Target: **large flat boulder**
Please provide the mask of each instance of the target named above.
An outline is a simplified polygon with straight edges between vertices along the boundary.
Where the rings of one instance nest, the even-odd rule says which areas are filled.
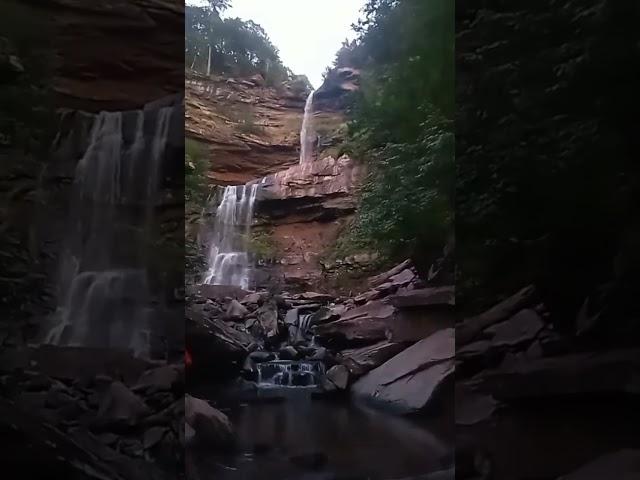
[[[388,339],[392,342],[416,342],[440,330],[447,328],[454,327],[456,318],[455,313],[452,308],[423,308],[402,309],[398,311],[394,319],[389,325]]]
[[[250,335],[237,329],[218,318],[207,318],[197,307],[191,307],[187,312],[186,344],[191,354],[194,367],[211,367],[217,371],[238,363],[242,361],[248,352],[248,347],[253,340]]]
[[[640,348],[593,353],[584,353],[536,359],[527,359],[505,363],[502,367],[482,374],[480,388],[500,400],[509,401],[534,398],[557,397],[572,395],[600,395],[605,394],[640,395]]]
[[[380,301],[373,301],[348,311],[338,320],[316,326],[314,332],[319,342],[331,346],[341,348],[356,347],[376,343],[386,339],[386,332],[395,314],[395,308]]]
[[[528,286],[504,300],[482,314],[469,318],[456,327],[456,342],[458,346],[465,345],[475,340],[487,328],[495,324],[505,320],[512,316],[519,311],[532,305],[537,298],[537,293],[535,287]]]
[[[438,391],[454,373],[455,339],[454,329],[449,328],[435,333],[406,349],[360,379],[353,385],[352,392],[355,397],[390,409],[399,413],[410,413],[425,410],[435,398]]]
[[[538,313],[530,309],[524,309],[519,312],[508,320],[494,325],[486,329],[484,333],[491,337],[491,344],[496,347],[515,347],[529,343],[537,337],[545,325]]]
[[[392,277],[400,273],[411,265],[411,261],[408,259],[393,267],[387,271],[372,277],[368,278],[368,285],[371,287],[376,287],[385,283]]]
[[[381,365],[388,360],[405,349],[408,345],[404,343],[395,343],[386,341],[382,341],[373,345],[367,346],[361,348],[345,350],[338,355],[338,361],[349,369],[352,376],[358,377]]]
[[[456,321],[455,302],[455,288],[451,286],[404,290],[388,297],[385,301],[397,308],[397,313],[389,328],[389,340],[393,342],[414,342],[427,337],[436,331],[455,326]]]
[[[447,305],[451,306],[455,305],[455,286],[443,286],[439,287],[416,289],[403,291],[389,297],[389,303],[397,307],[405,308],[418,307],[443,306]]]

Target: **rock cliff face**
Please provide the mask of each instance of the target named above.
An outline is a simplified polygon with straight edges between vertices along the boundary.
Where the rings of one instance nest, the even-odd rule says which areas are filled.
[[[363,174],[363,167],[345,155],[337,159],[328,156],[307,165],[296,165],[288,169],[267,177],[257,200],[258,225],[269,229],[279,263],[276,268],[270,268],[270,274],[284,277],[288,283],[314,285],[321,279],[321,257],[335,242],[339,233],[355,211],[357,204],[357,189]]]
[[[185,123],[186,135],[207,145],[210,163],[208,174],[213,183],[219,185],[243,184],[294,165],[298,160],[299,134],[306,94],[287,91],[281,93],[264,85],[260,79],[227,79],[219,77],[208,78],[188,73],[186,81],[186,108]]]
[[[207,78],[189,73],[186,85],[186,136],[206,146],[208,163],[207,174],[211,183],[218,186],[235,185],[259,181],[261,185],[256,200],[254,233],[269,245],[255,277],[259,287],[284,280],[290,285],[308,289],[322,281],[322,268],[320,260],[335,243],[339,233],[351,217],[357,206],[358,187],[364,175],[363,166],[340,152],[336,145],[344,128],[348,93],[357,88],[357,72],[334,74],[315,94],[312,123],[317,139],[313,162],[300,166],[300,133],[305,102],[309,92],[286,85],[277,88],[267,87],[260,76],[244,79]]]
[[[22,3],[34,16],[47,19],[49,39],[56,56],[56,72],[53,87],[57,104],[63,107],[95,112],[101,110],[124,110],[138,108],[156,99],[183,90],[184,3],[176,0],[109,0],[98,2],[84,2],[77,0],[28,0]]]

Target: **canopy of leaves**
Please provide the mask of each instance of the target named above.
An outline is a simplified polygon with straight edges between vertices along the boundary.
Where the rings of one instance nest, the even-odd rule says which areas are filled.
[[[282,64],[277,50],[262,27],[251,20],[245,21],[238,18],[222,18],[219,13],[229,6],[229,0],[213,0],[208,7],[186,6],[185,45],[185,65],[201,73],[206,73],[209,60],[209,48],[211,48],[211,72],[240,76],[247,76],[259,73],[272,85],[276,85],[290,78],[292,72]]]
[[[445,242],[453,221],[454,153],[453,119],[454,21],[453,2],[446,0],[369,0],[364,9],[364,18],[354,27],[359,35],[355,41],[344,43],[335,60],[335,65],[362,68],[361,85],[350,126],[350,138],[357,156],[368,159],[370,173],[363,192],[356,231],[360,241],[369,241],[379,250],[392,255],[406,255],[425,248],[439,250]]]

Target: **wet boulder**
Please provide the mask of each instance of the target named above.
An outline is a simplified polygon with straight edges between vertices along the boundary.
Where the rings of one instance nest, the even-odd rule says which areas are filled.
[[[152,413],[144,401],[123,384],[116,381],[111,384],[103,395],[95,420],[95,427],[99,429],[115,429],[138,424],[142,418]]]
[[[523,309],[534,305],[538,298],[538,294],[534,286],[528,286],[504,300],[485,312],[474,317],[465,320],[456,326],[456,342],[458,347],[468,344],[477,339],[484,330],[511,317],[516,313]]]
[[[213,372],[220,375],[233,375],[233,370],[238,367],[247,355],[249,347],[254,340],[248,333],[240,331],[216,317],[209,319],[192,307],[186,310],[186,342],[193,361],[191,372],[201,371],[208,376]]]
[[[247,295],[239,302],[246,306],[261,306],[267,296],[266,292],[255,292]]]
[[[338,356],[338,362],[346,366],[351,374],[358,377],[379,366],[406,348],[409,344],[384,341],[369,346],[342,351]]]
[[[327,359],[328,355],[328,350],[324,347],[317,347],[319,348],[314,348],[310,355],[308,356],[309,360],[323,361]]]
[[[341,365],[333,365],[326,373],[323,383],[323,387],[327,390],[331,390],[335,389],[344,390],[347,388],[349,381],[349,370],[345,366]]]
[[[579,353],[545,358],[531,359],[524,357],[505,363],[497,369],[484,372],[477,379],[478,390],[492,394],[498,400],[510,402],[532,398],[557,398],[569,396],[578,396],[585,398],[590,395],[596,398],[604,394],[634,397],[640,389],[640,349],[632,348],[598,352]]]
[[[324,307],[321,307],[309,317],[309,325],[316,325],[339,319],[340,315],[335,314],[332,308],[322,306]]]
[[[245,318],[249,314],[249,310],[243,305],[233,298],[229,303],[227,307],[225,315],[228,320],[239,321]]]
[[[425,410],[432,402],[436,401],[440,390],[445,388],[455,369],[454,363],[455,349],[455,334],[453,329],[449,328],[435,333],[408,348],[359,379],[352,387],[352,394],[361,400],[394,410],[399,413],[411,413]]]
[[[199,444],[218,449],[228,449],[234,446],[235,439],[234,430],[231,423],[225,414],[214,408],[206,401],[187,394],[185,397],[185,424],[189,426],[193,433],[187,429],[186,436]]]
[[[256,313],[258,320],[264,331],[267,338],[275,337],[278,332],[278,312],[276,304],[272,301],[267,303],[258,309]]]
[[[280,350],[279,355],[280,359],[285,360],[296,360],[300,355],[297,349],[290,345]]]
[[[373,301],[348,311],[338,320],[315,326],[314,332],[319,342],[329,347],[342,348],[357,347],[376,343],[386,339],[387,330],[395,315],[395,308],[380,301]]]

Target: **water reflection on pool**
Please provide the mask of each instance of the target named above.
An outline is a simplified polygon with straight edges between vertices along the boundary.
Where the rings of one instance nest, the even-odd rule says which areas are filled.
[[[313,400],[307,395],[302,394],[279,403],[247,405],[227,411],[237,430],[240,450],[240,454],[224,457],[204,454],[192,459],[191,478],[202,480],[220,480],[357,479],[386,480],[413,476],[440,470],[444,467],[443,460],[451,451],[453,427],[442,418],[437,422],[397,417],[343,403]]]

